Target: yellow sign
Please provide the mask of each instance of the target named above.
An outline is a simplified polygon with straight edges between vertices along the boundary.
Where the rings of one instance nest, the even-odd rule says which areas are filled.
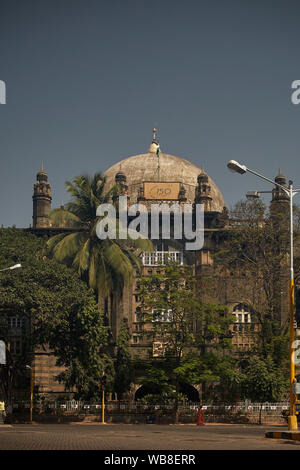
[[[177,200],[179,196],[180,186],[180,182],[144,182],[144,195],[145,199],[171,200]]]

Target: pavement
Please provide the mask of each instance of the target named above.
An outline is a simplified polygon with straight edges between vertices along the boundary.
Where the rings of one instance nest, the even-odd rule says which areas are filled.
[[[12,451],[19,450],[87,450],[102,451],[106,453],[129,451],[205,451],[228,451],[251,450],[269,451],[286,450],[300,450],[300,442],[283,437],[270,439],[266,436],[268,432],[277,432],[282,433],[287,431],[287,426],[281,425],[276,426],[207,424],[203,426],[198,426],[193,424],[187,425],[101,424],[102,423],[84,424],[73,423],[71,424],[22,424],[0,425],[0,450]]]

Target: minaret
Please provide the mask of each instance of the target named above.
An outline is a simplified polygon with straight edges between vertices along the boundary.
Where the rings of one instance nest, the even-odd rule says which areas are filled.
[[[212,200],[211,193],[211,187],[209,183],[208,177],[202,168],[202,171],[198,176],[197,180],[198,184],[196,188],[195,195],[195,203],[198,204],[204,204],[204,210],[207,211],[211,211],[211,204]]]
[[[272,199],[270,205],[270,212],[273,217],[280,217],[284,216],[285,220],[288,218],[289,210],[289,197],[279,186],[274,186],[272,193]],[[275,178],[275,182],[287,188],[285,176],[282,175],[281,169],[280,168],[278,174]]]
[[[50,226],[50,222],[49,217],[51,209],[51,190],[50,185],[48,182],[48,177],[44,169],[43,162],[40,170],[37,174],[37,180],[34,185],[33,202],[33,228],[45,228]]]

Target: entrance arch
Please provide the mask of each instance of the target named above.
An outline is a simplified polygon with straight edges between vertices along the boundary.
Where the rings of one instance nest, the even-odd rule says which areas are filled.
[[[179,390],[179,392],[186,396],[188,400],[188,401],[193,402],[195,403],[200,402],[200,398],[198,390],[193,386],[189,384],[185,383],[180,383]],[[140,399],[149,394],[158,395],[160,394],[160,389],[155,387],[152,387],[147,385],[143,385],[137,389],[134,396],[134,400],[136,400]]]

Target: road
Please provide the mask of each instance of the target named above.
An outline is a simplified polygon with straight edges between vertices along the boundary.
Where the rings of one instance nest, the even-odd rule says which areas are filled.
[[[300,443],[291,441],[265,438],[265,431],[287,430],[286,426],[227,425],[212,425],[208,424],[204,426],[188,425],[147,425],[105,424],[95,423],[93,424],[36,424],[0,425],[0,450],[101,450],[110,455],[114,451],[137,450],[179,450],[269,450],[300,450]]]

